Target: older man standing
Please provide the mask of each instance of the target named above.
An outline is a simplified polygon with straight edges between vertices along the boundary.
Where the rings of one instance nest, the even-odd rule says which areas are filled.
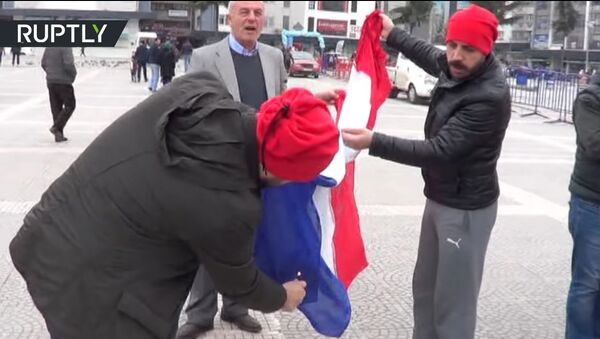
[[[382,37],[386,39],[388,45],[396,49],[430,74],[439,78],[425,122],[425,140],[409,140],[363,130],[344,131],[344,141],[351,147],[358,149],[368,148],[371,155],[407,165],[421,167],[425,183],[426,204],[422,222],[418,256],[413,279],[414,319],[413,339],[469,339],[474,337],[477,315],[477,303],[482,277],[487,246],[497,215],[499,188],[496,166],[511,113],[509,91],[500,65],[491,52],[498,33],[498,21],[494,14],[483,8],[473,5],[454,14],[449,21],[446,39],[446,53],[423,41],[418,40],[394,26],[391,20],[385,16]]]
[[[191,72],[204,71],[212,72],[226,87],[235,100],[258,109],[268,99],[278,95],[286,89],[287,77],[283,61],[283,56],[280,50],[258,42],[265,20],[265,7],[263,1],[230,1],[228,19],[231,29],[231,34],[220,42],[194,50],[191,62]],[[189,304],[186,310],[188,320],[178,331],[177,339],[192,339],[205,332],[213,329],[213,323],[217,310],[217,293],[212,282],[205,269],[200,266],[190,294]],[[257,333],[262,330],[260,323],[248,314],[248,309],[224,296],[220,319],[233,323],[242,330]]]

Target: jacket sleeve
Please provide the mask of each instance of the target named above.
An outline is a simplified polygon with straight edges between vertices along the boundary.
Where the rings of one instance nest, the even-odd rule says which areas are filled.
[[[284,62],[283,54],[282,52],[278,50],[276,55],[278,60],[280,77],[280,88],[277,94],[275,95],[279,95],[283,93],[287,88],[288,75],[285,67]]]
[[[192,57],[190,63],[190,72],[198,72],[204,70],[205,70],[205,66],[203,62],[202,53],[199,49],[197,49],[193,51]]]
[[[444,52],[424,41],[416,38],[404,31],[396,27],[395,26],[390,33],[385,44],[401,52],[405,56],[432,76],[438,77],[441,71],[439,61],[440,57],[444,55]]]
[[[584,93],[577,98],[574,105],[574,113],[573,118],[578,140],[581,143],[583,152],[589,157],[596,160],[600,160],[600,102],[591,95]]]
[[[205,218],[201,224],[191,224],[179,228],[179,237],[186,242],[198,258],[199,262],[203,265],[211,278],[215,287],[221,294],[230,298],[249,308],[265,312],[274,312],[281,309],[286,301],[287,295],[282,285],[274,281],[258,269],[254,259],[254,227],[244,224],[243,218],[233,216],[232,213],[222,211],[217,218],[228,218],[222,225],[220,221],[218,226],[209,226],[212,217]],[[226,227],[230,230],[225,237],[223,231],[216,231],[222,227]],[[223,211],[231,211],[229,208]]]
[[[73,54],[72,49],[65,49],[64,53],[63,54],[63,66],[65,67],[65,71],[75,79],[77,72],[74,63],[74,58]]]
[[[464,107],[455,113],[434,138],[423,140],[411,140],[389,136],[379,133],[375,133],[370,147],[369,154],[378,157],[411,166],[422,167],[451,163],[467,155],[493,135],[502,124],[497,107],[501,107],[499,102],[481,102]]]

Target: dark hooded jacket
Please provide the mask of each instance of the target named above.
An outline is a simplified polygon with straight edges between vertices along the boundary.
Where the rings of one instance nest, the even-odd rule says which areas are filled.
[[[10,244],[10,251],[13,263],[24,279],[35,304],[44,317],[52,337],[63,339],[167,339],[175,337],[180,313],[199,264],[204,264],[220,292],[250,308],[269,313],[281,309],[286,299],[285,289],[258,270],[253,259],[255,225],[259,224],[260,206],[255,116],[244,113],[252,109],[234,101],[221,83],[206,71],[185,75],[127,112],[106,129],[48,189],[39,202],[25,217],[24,224]]]

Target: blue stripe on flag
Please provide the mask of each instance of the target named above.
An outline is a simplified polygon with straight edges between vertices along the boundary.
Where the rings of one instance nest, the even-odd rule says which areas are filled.
[[[256,237],[255,256],[258,267],[266,274],[279,283],[283,283],[295,279],[300,271],[302,280],[307,281],[307,295],[300,308],[317,332],[325,335],[339,337],[345,330],[349,324],[351,313],[350,303],[344,286],[330,270],[321,256],[321,231],[319,217],[313,202],[313,195],[317,184],[324,186],[334,186],[336,181],[321,177],[310,183],[292,183],[267,188],[262,191],[263,208],[262,221],[258,228]]]

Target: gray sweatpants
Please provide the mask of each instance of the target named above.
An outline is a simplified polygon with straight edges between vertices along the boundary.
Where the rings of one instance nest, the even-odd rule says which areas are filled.
[[[414,323],[413,339],[474,339],[477,311],[477,302],[481,284],[485,258],[489,238],[497,216],[497,202],[490,206],[479,210],[458,210],[427,200],[422,222],[417,261],[413,277]]]

